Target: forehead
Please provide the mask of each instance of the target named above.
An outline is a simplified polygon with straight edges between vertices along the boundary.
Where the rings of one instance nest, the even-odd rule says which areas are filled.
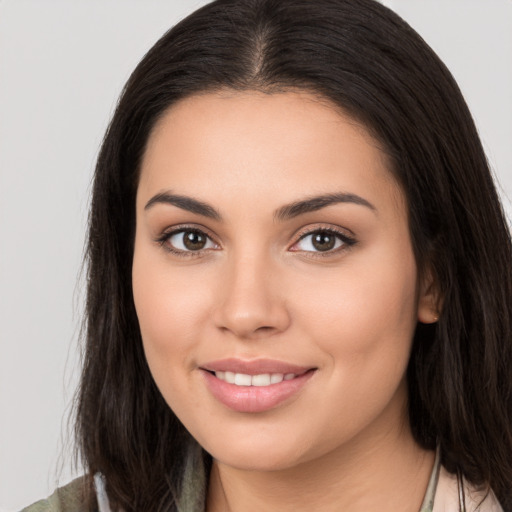
[[[397,206],[403,207],[402,193],[390,170],[388,158],[377,142],[360,123],[343,113],[327,100],[306,92],[288,92],[269,94],[251,91],[247,92],[222,91],[188,97],[175,104],[162,116],[150,135],[142,163],[138,196],[145,196],[170,189],[183,193],[192,193],[211,202],[212,194],[221,202],[243,196],[249,201],[258,199],[263,194],[267,200],[275,199],[276,206],[300,196],[338,191],[371,196],[378,202],[383,195]]]

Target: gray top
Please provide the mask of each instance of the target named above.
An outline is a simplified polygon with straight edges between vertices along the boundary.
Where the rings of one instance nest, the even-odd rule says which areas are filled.
[[[440,462],[439,450],[437,450],[434,465],[423,501],[419,512],[503,512],[492,491],[476,489],[466,482],[462,483],[461,479],[447,472]],[[202,450],[195,442],[190,451],[183,477],[183,490],[179,499],[178,508],[179,512],[205,512],[205,502],[207,477],[203,462]],[[57,489],[53,495],[26,508],[21,512],[88,512],[84,502],[84,485],[85,479],[82,477],[61,488]],[[98,474],[94,479],[98,504],[98,512],[113,512],[110,507],[105,490],[105,483],[103,477]]]

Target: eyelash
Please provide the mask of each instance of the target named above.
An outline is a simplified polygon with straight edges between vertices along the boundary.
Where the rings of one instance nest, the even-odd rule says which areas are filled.
[[[324,233],[335,236],[343,244],[333,250],[321,251],[304,251],[290,249],[294,252],[301,252],[308,253],[310,257],[316,258],[318,257],[322,258],[332,256],[353,247],[357,242],[354,237],[349,236],[345,233],[332,227],[325,227],[319,226],[303,232],[298,235],[298,239],[293,243],[292,248],[303,240],[318,233]],[[188,258],[200,257],[204,252],[212,249],[200,249],[196,251],[188,250],[189,251],[174,248],[169,242],[170,238],[175,235],[189,232],[196,233],[205,237],[217,245],[212,236],[208,234],[205,230],[194,226],[187,225],[183,226],[178,226],[169,231],[164,232],[155,240],[163,249],[179,257]]]
[[[355,238],[346,234],[347,233],[330,226],[328,227],[318,226],[313,229],[308,229],[298,235],[298,239],[292,246],[292,248],[308,237],[319,233],[323,233],[334,236],[341,242],[341,246],[336,248],[325,251],[305,251],[295,250],[292,252],[303,252],[308,254],[308,257],[317,258],[324,258],[331,257],[347,250],[354,246],[357,242]]]
[[[201,256],[204,251],[209,249],[203,249],[195,251],[186,251],[174,248],[169,242],[172,236],[177,234],[190,232],[199,234],[218,245],[213,239],[213,237],[206,232],[203,228],[187,225],[174,227],[172,230],[163,232],[162,235],[157,238],[156,241],[165,250],[179,257],[190,258]]]

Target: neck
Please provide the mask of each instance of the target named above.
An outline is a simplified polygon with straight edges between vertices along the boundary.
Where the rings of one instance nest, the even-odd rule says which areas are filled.
[[[342,510],[349,512],[404,512],[419,511],[434,462],[434,452],[426,451],[419,447],[413,439],[409,428],[402,425],[402,428],[370,442],[358,439],[323,456],[287,469],[268,471],[253,471],[234,468],[214,460],[211,474],[207,502],[207,512],[257,512],[264,510],[268,512],[292,510],[296,512],[308,511],[331,512]]]

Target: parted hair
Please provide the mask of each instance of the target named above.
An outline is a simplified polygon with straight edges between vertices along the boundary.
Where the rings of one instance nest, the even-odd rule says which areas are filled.
[[[159,393],[146,362],[132,294],[131,272],[135,229],[135,201],[141,158],[154,125],[170,106],[186,96],[224,89],[262,91],[268,93],[302,89],[323,97],[364,126],[377,139],[391,161],[391,170],[407,198],[411,240],[420,274],[433,276],[439,299],[440,318],[438,324],[417,326],[408,369],[409,419],[416,442],[428,449],[440,448],[443,465],[476,485],[491,486],[504,508],[512,509],[512,257],[510,233],[471,114],[452,75],[421,37],[397,15],[374,0],[217,0],[199,9],[168,31],[147,53],[126,83],[102,145],[95,170],[86,257],[87,271],[87,294],[84,330],[84,365],[76,401],[76,432],[79,453],[89,475],[102,472],[112,506],[128,511],[175,511],[188,446],[193,440]],[[206,468],[211,459],[204,453]]]

